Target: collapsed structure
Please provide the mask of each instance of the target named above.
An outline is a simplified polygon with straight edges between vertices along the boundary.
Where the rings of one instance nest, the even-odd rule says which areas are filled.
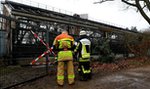
[[[55,36],[60,33],[62,29],[66,29],[69,33],[70,34],[76,38],[78,37],[77,35],[79,31],[83,29],[87,31],[89,34],[89,36],[93,43],[92,48],[92,54],[98,53],[95,50],[97,46],[101,44],[102,40],[106,38],[110,39],[111,50],[115,53],[125,53],[128,51],[123,47],[124,41],[124,33],[130,34],[137,34],[138,33],[127,29],[106,24],[82,18],[76,15],[69,15],[52,11],[36,7],[30,6],[23,4],[15,2],[9,1],[4,1],[6,2],[2,2],[3,6],[3,14],[0,14],[1,24],[0,32],[6,34],[3,36],[5,36],[3,40],[6,45],[7,46],[2,45],[1,48],[6,48],[5,50],[3,55],[0,56],[4,57],[3,56],[14,58],[25,57],[33,57],[38,55],[42,53],[47,48],[40,43],[38,39],[35,39],[32,33],[31,34],[31,30],[38,34],[38,36],[51,46]]]

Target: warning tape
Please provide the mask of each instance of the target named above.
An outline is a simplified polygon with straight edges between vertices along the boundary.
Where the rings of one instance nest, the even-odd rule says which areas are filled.
[[[33,34],[35,38],[39,39],[41,43],[45,45],[47,48],[48,50],[49,48],[49,46],[45,43],[44,42],[39,36],[38,38],[38,35],[31,30],[32,35]]]
[[[49,51],[50,49],[51,54],[52,52],[55,57],[56,55],[49,46],[48,44],[47,44],[39,37],[38,36],[36,33],[31,30],[32,35],[33,34],[35,38],[39,39],[42,44],[46,46]]]
[[[42,58],[42,57],[48,53],[49,53],[49,50],[46,51],[35,59],[30,63],[32,65],[37,61]]]
[[[40,59],[48,53],[52,53],[55,57],[56,55],[49,46],[48,44],[47,44],[39,37],[38,36],[36,33],[31,30],[31,32],[34,36],[35,38],[39,39],[42,44],[46,46],[48,50],[46,51],[35,59],[29,64],[32,65],[36,62],[36,61]]]

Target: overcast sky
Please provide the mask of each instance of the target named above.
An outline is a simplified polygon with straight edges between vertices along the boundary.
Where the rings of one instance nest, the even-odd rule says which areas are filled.
[[[41,3],[46,5],[54,7],[58,9],[62,9],[61,12],[64,10],[69,11],[73,13],[82,14],[88,14],[89,18],[96,19],[100,21],[101,22],[108,23],[113,25],[117,25],[118,26],[131,28],[131,26],[136,26],[138,30],[139,30],[150,27],[149,26],[149,24],[144,20],[142,16],[133,9],[125,10],[126,5],[121,2],[121,0],[116,0],[116,2],[107,2],[100,4],[94,4],[92,3],[99,0],[30,0],[33,2]],[[25,1],[23,0],[18,0],[19,1]],[[14,1],[18,1],[16,0],[14,0]]]

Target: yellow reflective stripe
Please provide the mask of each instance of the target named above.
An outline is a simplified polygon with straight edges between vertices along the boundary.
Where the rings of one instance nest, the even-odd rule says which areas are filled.
[[[78,43],[74,51],[75,52],[77,52],[79,45],[79,43]]]
[[[62,41],[66,40],[70,41],[74,41],[74,39],[66,38],[64,38],[57,41],[64,40]]]
[[[72,60],[73,58],[73,56],[72,51],[62,51],[58,52],[58,61],[61,60],[68,60],[68,59]]]
[[[68,75],[68,78],[75,78],[75,75]]]
[[[61,49],[65,47],[70,48],[71,48],[73,41],[71,39],[65,38],[63,39],[58,40],[59,44],[59,47],[57,48]]]
[[[91,60],[89,59],[85,59],[81,58],[80,57],[79,62],[87,62]]]
[[[92,71],[90,70],[85,70],[83,66],[81,66],[82,68],[83,73],[85,74],[86,73],[90,73]]]
[[[63,80],[64,78],[64,76],[57,76],[58,81],[59,80]]]
[[[83,55],[82,53],[82,58],[90,58],[90,53],[84,53]]]
[[[79,62],[88,62],[90,60],[79,60]]]
[[[84,44],[82,44],[82,58],[90,58],[90,53],[87,53],[87,52],[86,48]]]

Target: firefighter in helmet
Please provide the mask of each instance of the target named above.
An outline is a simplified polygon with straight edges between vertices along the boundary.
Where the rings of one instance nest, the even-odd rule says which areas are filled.
[[[74,43],[74,38],[72,36],[68,35],[68,32],[66,31],[62,31],[62,33],[55,38],[53,44],[53,49],[58,51],[58,55],[57,62],[58,60],[57,71],[57,81],[58,85],[63,85],[64,83],[64,72],[65,72],[64,68],[66,64],[67,68],[65,69],[67,69],[68,79],[68,83],[70,84],[74,84],[74,77],[75,79],[74,71],[73,60],[73,56],[72,52]]]
[[[76,46],[74,50],[76,56],[78,53],[78,57],[77,58],[79,59],[77,59],[79,63],[78,69],[79,79],[82,80],[86,80],[91,79],[91,74],[90,59],[90,52],[91,48],[90,50],[91,46],[91,41],[88,39],[86,31],[80,31],[79,36],[80,36],[76,43],[75,44]]]

